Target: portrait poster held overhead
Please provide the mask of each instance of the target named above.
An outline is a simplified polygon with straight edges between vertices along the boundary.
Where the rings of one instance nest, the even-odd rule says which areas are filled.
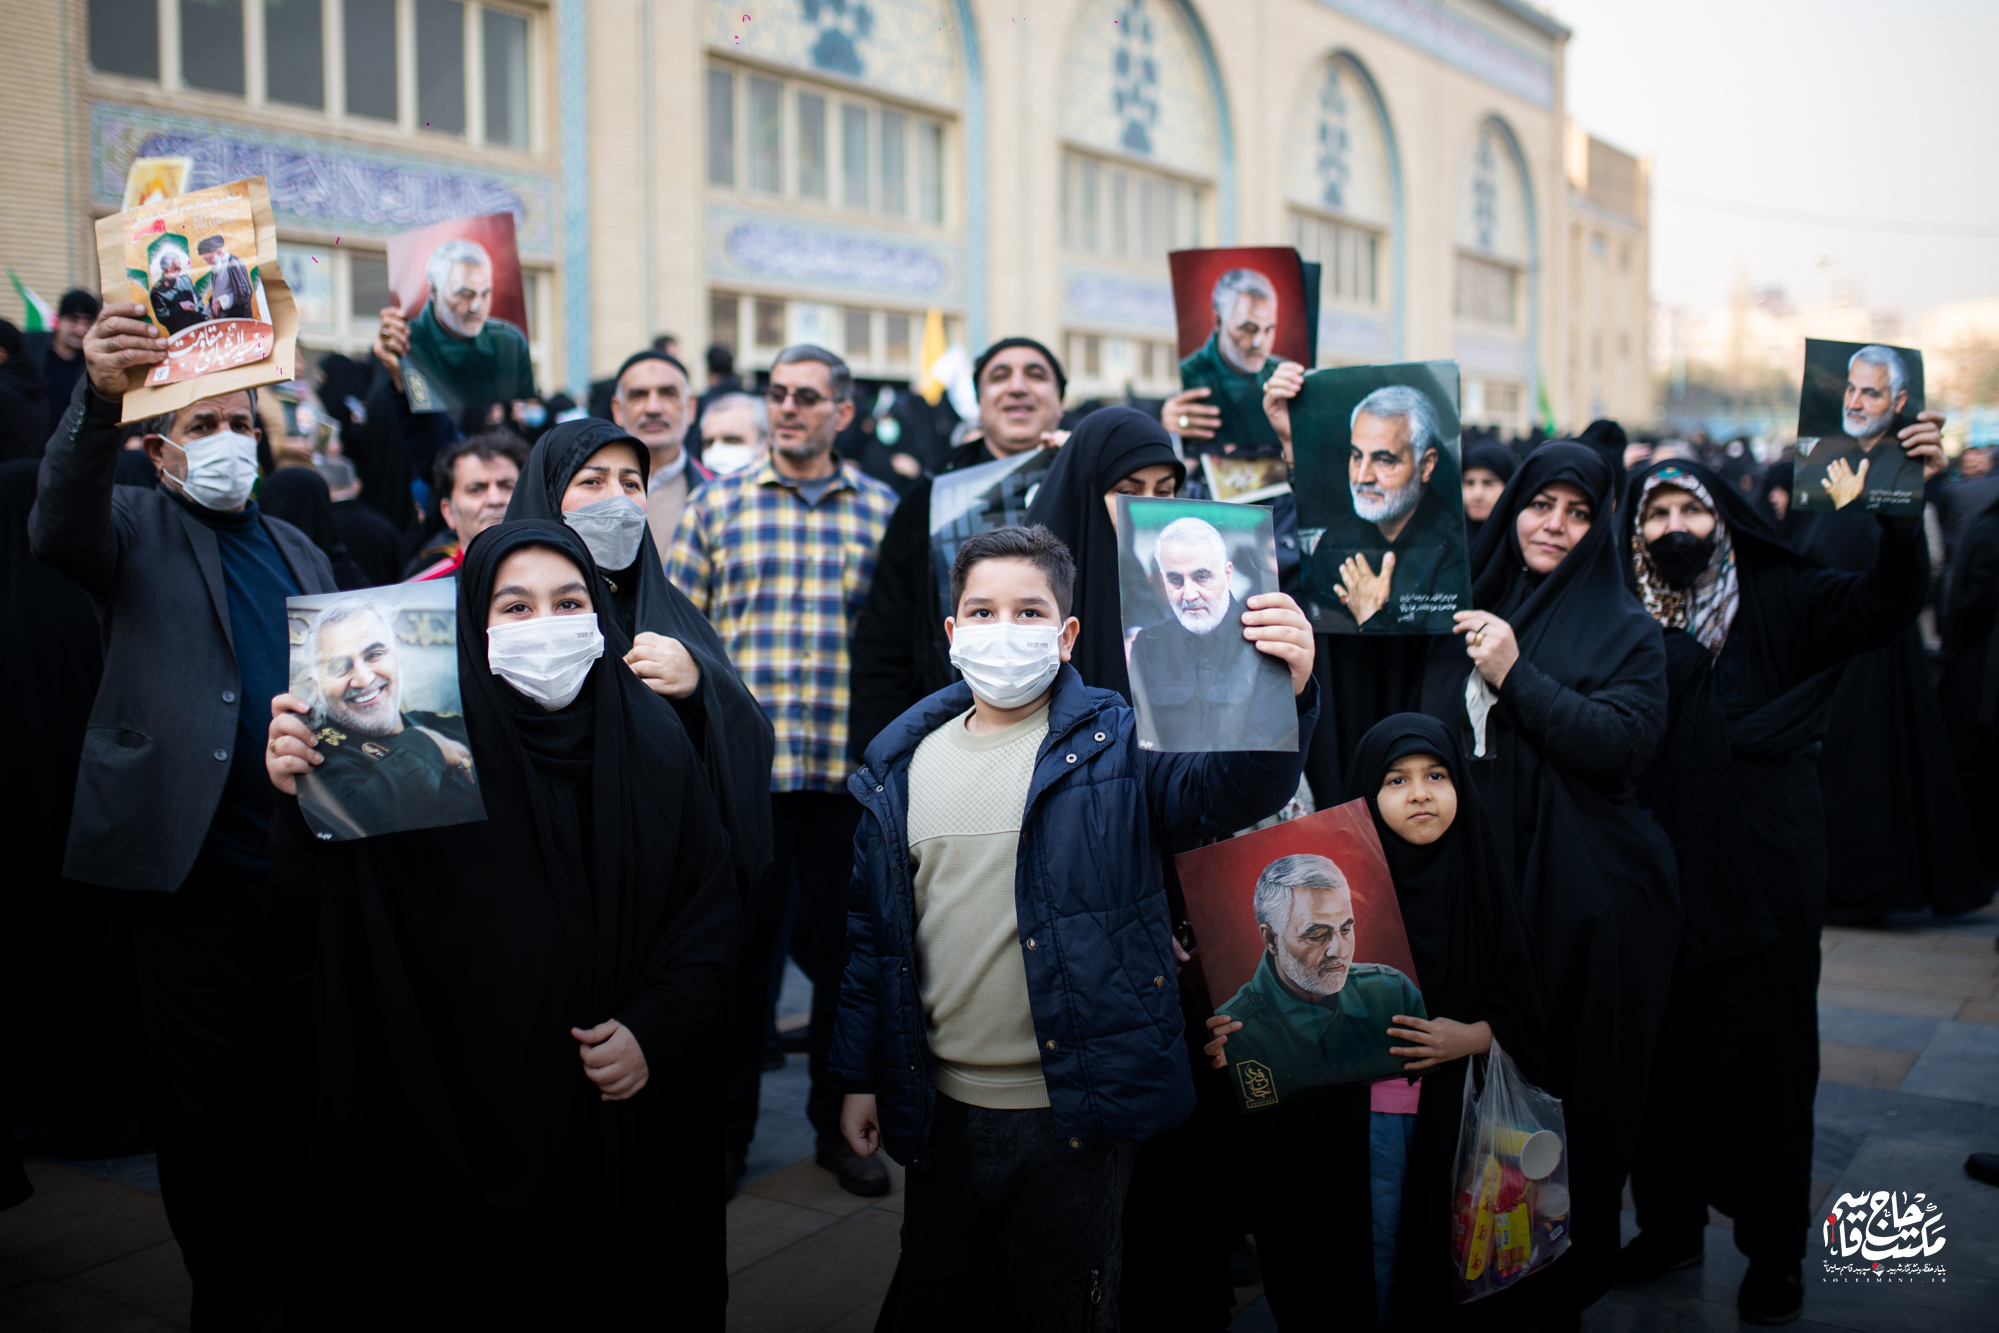
[[[457,413],[464,407],[533,397],[534,387],[526,306],[513,214],[503,213],[449,220],[389,239],[387,253],[391,299],[407,321],[408,350],[401,363],[406,397],[412,411]]]
[[[1455,612],[1472,607],[1463,506],[1457,364],[1445,361],[1310,371],[1290,408],[1306,610],[1317,631],[1333,634],[1448,634]]]
[[[1365,801],[1356,801],[1181,854],[1175,860],[1213,1011],[1242,1024],[1223,1047],[1240,1106],[1247,1112],[1282,1105],[1316,1087],[1385,1079],[1403,1073],[1409,1058],[1388,1053],[1400,1041],[1387,1033],[1395,1015],[1428,1019],[1387,861]]]
[[[1027,511],[1057,454],[1051,449],[1037,449],[942,474],[931,481],[930,538],[941,616],[954,615],[950,590],[950,571],[960,546],[973,535],[1002,526],[1025,525]]]
[[[1208,389],[1206,404],[1219,410],[1222,418],[1213,440],[1201,444],[1201,450],[1279,451],[1280,443],[1262,408],[1263,389],[1279,363],[1289,359],[1309,367],[1316,362],[1316,290],[1307,292],[1307,267],[1316,286],[1316,266],[1307,266],[1291,247],[1239,247],[1172,252],[1170,256],[1183,390]]]
[[[336,594],[287,598],[290,692],[311,707],[307,719],[323,761],[298,779],[298,798],[304,819],[321,840],[346,840],[486,819],[462,711],[458,669],[455,580],[447,578]]]
[[[145,317],[167,338],[165,361],[129,370],[121,422],[141,421],[215,395],[293,379],[298,316],[278,264],[276,233],[265,180],[257,177],[140,205],[96,222],[101,294],[107,304],[136,302],[145,308]]]
[[[1118,495],[1114,502],[1118,538],[1121,623],[1140,748],[1170,752],[1295,751],[1298,743],[1296,709],[1289,670],[1279,658],[1261,651],[1244,634],[1243,615],[1249,597],[1280,591],[1272,513],[1267,507],[1209,501],[1149,499]]]
[[[1806,339],[1792,504],[1801,509],[1825,511],[1854,507],[1866,512],[1906,516],[1920,515],[1924,504],[1924,468],[1921,458],[1912,458],[1902,449],[1899,434],[1926,408],[1922,354],[1916,350],[1882,345]]]

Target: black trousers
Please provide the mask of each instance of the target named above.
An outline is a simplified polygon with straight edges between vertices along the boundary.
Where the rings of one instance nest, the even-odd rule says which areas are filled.
[[[196,1330],[280,1328],[299,1151],[307,1125],[312,1045],[310,1018],[311,920],[297,900],[281,899],[264,876],[199,862],[177,893],[129,893],[127,911],[147,1041],[161,1184],[167,1214],[193,1285],[191,1326]]]
[[[743,1153],[755,1137],[765,1041],[770,1022],[772,967],[782,965],[775,950],[794,876],[799,895],[792,914],[791,955],[814,984],[808,1044],[811,1085],[806,1114],[819,1134],[838,1134],[841,1094],[825,1071],[847,953],[846,910],[860,805],[845,793],[791,792],[772,794],[774,860],[754,890],[739,962],[731,985],[725,1143],[732,1152]]]
[[[939,1093],[930,1141],[931,1166],[907,1172],[901,1260],[877,1330],[899,1333],[1027,1331],[1031,1333],[1114,1333],[1119,1326],[1118,1303],[1122,1247],[1121,1216],[1137,1145],[1115,1142],[1072,1153],[1047,1110],[997,1110],[967,1106]]]
[[[1817,929],[1785,921],[1780,938],[1745,955],[1712,966],[1676,970],[1663,1019],[1640,1144],[1630,1175],[1640,1227],[1677,1249],[1691,1250],[1699,1242],[1710,1202],[1733,1219],[1736,1248],[1751,1259],[1795,1264],[1804,1258],[1810,1214],[1811,1153],[1819,1062],[1816,996],[1821,956]]]

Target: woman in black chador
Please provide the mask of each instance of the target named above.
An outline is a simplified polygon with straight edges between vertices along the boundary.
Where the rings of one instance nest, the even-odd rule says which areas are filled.
[[[1613,471],[1598,451],[1572,441],[1554,441],[1529,456],[1503,493],[1471,555],[1474,611],[1458,613],[1458,643],[1440,642],[1425,683],[1425,711],[1460,728],[1470,740],[1469,781],[1483,795],[1501,857],[1518,893],[1550,1041],[1544,1087],[1564,1099],[1573,1201],[1571,1250],[1555,1265],[1523,1283],[1519,1296],[1540,1323],[1566,1323],[1609,1288],[1619,1243],[1620,1195],[1632,1153],[1680,922],[1671,846],[1635,800],[1635,785],[1655,753],[1667,723],[1666,659],[1660,629],[1624,585],[1612,515]]]
[[[1752,1262],[1739,1294],[1740,1314],[1751,1323],[1794,1319],[1803,1299],[1800,1269],[1808,1223],[1813,1108],[1818,1072],[1817,990],[1829,844],[1818,777],[1818,753],[1845,659],[1893,641],[1917,616],[1927,582],[1927,559],[1916,520],[1864,518],[1880,535],[1880,556],[1862,573],[1829,571],[1793,550],[1736,490],[1700,464],[1668,460],[1635,476],[1619,526],[1627,582],[1665,632],[1670,692],[1668,733],[1639,793],[1674,842],[1686,919],[1660,1036],[1632,1183],[1642,1232],[1620,1256],[1618,1282],[1636,1286],[1700,1261],[1709,1203],[1734,1217],[1734,1243]],[[1717,1089],[1754,1090],[1752,1095],[1717,1095]]]
[[[509,503],[507,521],[537,519],[566,522],[582,534],[604,579],[599,611],[623,633],[628,662],[648,686],[671,701],[700,757],[727,833],[741,891],[747,896],[772,858],[769,787],[775,737],[769,719],[732,664],[710,621],[671,583],[643,515],[650,456],[644,445],[612,422],[591,418],[556,425],[535,444]],[[635,521],[607,514],[626,493],[619,477],[636,467]],[[591,505],[593,517],[577,520],[569,515]],[[697,678],[686,681],[688,659]]]
[[[722,1160],[712,1063],[741,916],[727,842],[695,752],[674,710],[618,659],[629,644],[594,599],[599,576],[581,537],[559,522],[498,524],[474,539],[458,578],[458,676],[487,820],[352,841],[315,842],[292,799],[280,799],[273,830],[272,883],[319,900],[318,1106],[302,1184],[295,1319],[324,1327],[721,1327],[726,1288],[721,1190],[695,1159]],[[310,763],[302,720],[288,713],[272,722],[269,770],[283,792]]]

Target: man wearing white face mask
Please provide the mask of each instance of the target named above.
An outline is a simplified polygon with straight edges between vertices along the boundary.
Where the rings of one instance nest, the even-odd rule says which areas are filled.
[[[1289,670],[1300,742],[1295,752],[1164,754],[1141,748],[1134,710],[1115,692],[1087,687],[1068,660],[1081,626],[1069,613],[1077,569],[1066,545],[1041,526],[999,528],[967,538],[952,567],[951,657],[964,679],[909,709],[875,739],[848,788],[863,805],[848,918],[851,949],[828,1066],[845,1087],[840,1129],[862,1159],[884,1147],[908,1168],[900,1270],[882,1328],[920,1330],[974,1326],[1004,1288],[1021,1328],[1116,1328],[1122,1257],[1120,1217],[1139,1141],[1180,1125],[1194,1109],[1163,867],[1168,836],[1223,836],[1279,810],[1294,794],[1318,708],[1310,626],[1288,595],[1260,596],[1246,638]]]
[[[87,381],[48,444],[28,530],[35,555],[82,586],[96,602],[104,628],[104,670],[85,742],[63,873],[83,882],[130,890],[126,906],[147,1029],[162,1178],[170,1219],[192,1279],[199,1321],[250,1325],[276,1315],[289,1184],[267,1166],[294,1135],[290,1059],[310,1044],[298,1027],[305,1000],[304,976],[266,876],[272,792],[261,770],[269,700],[287,688],[286,596],[337,590],[327,559],[301,531],[261,513],[250,494],[257,477],[257,417],[248,391],[206,398],[146,423],[145,453],[160,472],[156,490],[111,484],[124,434],[118,423],[129,369],[161,363],[165,346],[135,303],[105,306],[83,342]]]

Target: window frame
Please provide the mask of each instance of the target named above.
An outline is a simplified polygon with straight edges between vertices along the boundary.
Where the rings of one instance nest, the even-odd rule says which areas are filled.
[[[468,147],[541,158],[549,152],[549,133],[545,120],[551,101],[546,85],[552,15],[547,5],[511,0],[463,0],[464,133],[425,130],[418,112],[415,37],[416,0],[395,0],[397,114],[394,121],[349,113],[346,104],[345,0],[321,0],[321,105],[315,108],[269,97],[265,0],[243,0],[243,94],[216,92],[189,85],[184,78],[182,57],[187,37],[181,21],[181,0],[155,0],[157,69],[152,77],[99,69],[89,63],[89,42],[85,42],[85,64],[91,79],[117,86],[148,89],[233,108],[268,111],[284,123],[317,122],[352,133],[459,143]],[[526,118],[528,143],[519,145],[488,137],[486,123],[484,14],[492,10],[527,21]]]
[[[950,234],[958,229],[959,134],[956,113],[882,97],[870,91],[797,76],[796,72],[713,57],[704,62],[702,110],[702,182],[712,197],[730,199],[752,206],[793,207],[852,224],[880,225],[929,234]],[[778,87],[776,189],[755,185],[751,88],[758,82]],[[729,150],[735,165],[733,180],[720,180],[710,164],[717,144],[707,89],[717,75],[729,76],[733,123]],[[801,97],[820,100],[823,159],[817,168],[820,192],[808,194],[801,189],[802,138],[800,112]],[[902,210],[890,211],[885,170],[899,157]],[[861,177],[850,172],[850,128],[864,126]],[[902,130],[899,153],[885,148],[885,133],[899,116]],[[935,171],[929,172],[925,136],[936,136]],[[850,186],[863,181],[865,200],[857,203]]]
[[[1156,272],[1170,251],[1211,245],[1215,222],[1211,212],[1216,194],[1213,182],[1135,164],[1128,160],[1065,143],[1061,145],[1060,176],[1061,246],[1066,253],[1127,270]],[[1173,216],[1165,245],[1155,247],[1157,200],[1162,185],[1171,191]]]

